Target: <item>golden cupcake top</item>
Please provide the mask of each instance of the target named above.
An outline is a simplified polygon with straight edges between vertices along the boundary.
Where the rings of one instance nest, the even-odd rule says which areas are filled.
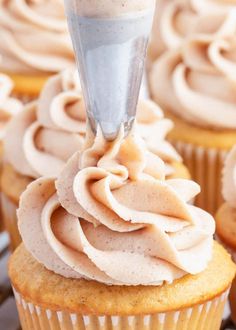
[[[198,34],[190,38],[184,43],[180,49],[166,51],[154,64],[150,75],[151,91],[154,99],[159,102],[162,107],[175,115],[196,126],[221,130],[234,130],[236,127],[236,115],[235,106],[236,102],[235,91],[236,69],[235,71],[236,51],[236,40],[235,36],[225,37],[220,36],[216,38],[202,34]]]
[[[175,280],[187,274],[198,274],[206,268],[212,257],[213,234],[215,227],[213,218],[207,213],[187,203],[201,190],[194,181],[179,179],[165,180],[165,164],[158,156],[150,152],[135,129],[125,138],[123,128],[114,142],[106,142],[99,128],[96,137],[88,127],[84,150],[73,155],[64,167],[56,182],[51,178],[41,178],[31,183],[21,197],[18,213],[19,229],[26,248],[34,257],[48,269],[67,278],[82,278],[115,285],[161,285],[165,282],[171,283]]]
[[[55,73],[73,65],[74,61],[73,49],[67,28],[67,24],[64,13],[64,6],[63,1],[57,0],[32,0],[28,1],[24,0],[4,0],[0,2],[0,37],[1,41],[0,50],[3,60],[0,64],[0,69],[8,72],[25,74],[46,73]]]
[[[115,285],[107,287],[107,285],[94,281],[89,281],[82,279],[73,280],[63,277],[48,270],[41,264],[28,252],[23,244],[18,248],[10,258],[9,267],[9,274],[12,284],[16,291],[20,292],[23,298],[32,302],[36,305],[48,307],[53,311],[65,310],[86,315],[93,314],[95,310],[99,315],[119,315],[124,316],[129,315],[164,313],[168,311],[179,310],[186,308],[191,308],[196,305],[200,305],[220,295],[227,290],[235,275],[235,265],[232,261],[231,257],[222,246],[214,241],[213,252],[213,256],[207,268],[202,272],[194,276],[188,275],[181,278],[175,281],[171,284],[165,284],[161,286],[119,286]],[[57,288],[55,291],[55,282]],[[218,271],[222,269],[225,271]]]

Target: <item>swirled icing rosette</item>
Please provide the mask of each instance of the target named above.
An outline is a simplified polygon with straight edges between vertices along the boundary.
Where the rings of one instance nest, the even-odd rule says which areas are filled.
[[[155,58],[168,49],[176,49],[182,46],[183,42],[187,37],[192,36],[197,33],[214,36],[231,36],[236,34],[236,5],[235,1],[219,1],[215,0],[211,1],[205,0],[172,0],[160,0],[157,4],[156,15],[154,23],[151,45],[151,55]]]
[[[75,152],[81,149],[84,143],[85,119],[85,111],[80,84],[77,76],[70,71],[65,71],[60,74],[50,78],[40,96],[38,101],[28,104],[22,112],[12,119],[8,127],[4,141],[6,160],[20,173],[35,178],[45,175],[53,176],[57,176],[70,156]]]
[[[0,73],[0,140],[2,140],[5,134],[8,122],[14,116],[22,109],[22,105],[21,102],[11,97],[11,92],[13,88],[13,84],[11,80],[8,76],[5,75]]]
[[[36,178],[44,175],[57,176],[67,160],[75,152],[82,149],[84,141],[86,126],[86,113],[80,83],[77,73],[73,70],[66,70],[48,80],[37,102],[31,103],[26,106],[24,111],[10,122],[5,140],[5,153],[7,161],[21,174]],[[172,146],[165,139],[168,132],[172,129],[173,125],[170,120],[164,118],[162,110],[153,102],[149,100],[140,100],[138,106],[138,119],[140,132],[145,140],[149,149],[158,155],[166,162],[166,174],[172,174],[174,170],[172,164],[174,162],[181,162],[181,158]]]
[[[213,218],[206,212],[186,203],[199,192],[199,185],[189,180],[165,180],[165,166],[160,158],[146,149],[144,141],[136,134],[135,128],[126,138],[122,128],[115,142],[106,142],[99,128],[96,138],[88,127],[87,137],[84,151],[74,154],[65,166],[56,182],[50,178],[41,178],[33,182],[22,195],[18,212],[19,227],[25,246],[37,260],[50,270],[66,277],[94,280],[108,284],[123,285],[160,285],[164,282],[171,282],[187,273],[196,274],[204,270],[212,256],[213,235],[215,226]]]
[[[48,72],[52,73],[60,71],[72,65],[74,61],[73,50],[67,27],[67,23],[64,14],[64,8],[63,1],[59,0],[8,0],[10,1],[0,0],[0,37],[1,41],[0,48],[0,52],[3,57],[3,61],[0,65],[3,69],[9,72],[27,73]]]
[[[226,38],[212,38],[208,36],[198,35],[188,40],[183,46],[181,50],[170,50],[163,54],[154,64],[151,74],[151,88],[154,99],[160,103],[165,109],[170,111],[188,121],[199,126],[210,127],[217,129],[236,129],[236,91],[235,87],[236,77],[236,37]]]
[[[231,207],[235,209],[236,207],[236,144],[229,153],[226,158],[223,171],[223,195],[225,200]]]

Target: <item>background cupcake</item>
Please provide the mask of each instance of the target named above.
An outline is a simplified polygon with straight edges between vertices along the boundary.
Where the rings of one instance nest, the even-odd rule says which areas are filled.
[[[3,192],[2,199],[4,221],[10,234],[13,249],[19,244],[20,239],[17,227],[16,210],[18,206],[20,196],[30,182],[35,179],[42,176],[48,176],[57,177],[67,160],[77,151],[82,149],[84,141],[86,122],[86,114],[80,84],[77,73],[72,70],[67,70],[47,80],[47,81],[37,102],[29,103],[24,109],[9,125],[5,139],[5,162],[1,180],[1,184]],[[161,110],[154,102],[147,100],[140,100],[138,107],[138,115],[139,129],[150,151],[160,156],[165,162],[166,175],[173,178],[178,177],[189,178],[189,172],[182,163],[182,159],[169,142],[165,139],[168,132],[172,129],[173,125],[169,119],[165,119]]]
[[[37,97],[44,83],[50,74],[54,74],[74,64],[74,59],[73,50],[67,27],[67,23],[64,14],[64,8],[63,1],[59,0],[22,1],[16,0],[0,1],[0,37],[1,41],[0,50],[0,54],[3,59],[0,65],[0,70],[8,73],[15,83],[14,94],[25,101]]]
[[[181,47],[186,38],[197,33],[202,33],[213,36],[227,36],[236,33],[235,25],[236,9],[236,4],[234,0],[230,1],[218,0],[207,1],[207,0],[200,1],[196,0],[157,0],[157,4],[156,11],[150,43],[149,50],[149,58],[152,62],[165,51],[169,49],[177,49]]]
[[[29,185],[21,198],[18,214],[20,231],[24,242],[12,256],[9,266],[9,273],[14,289],[23,329],[67,328],[74,327],[89,329],[149,329],[164,330],[177,328],[186,329],[219,329],[223,310],[228,290],[235,272],[235,266],[223,248],[213,242],[215,223],[212,217],[204,211],[186,203],[199,191],[199,186],[192,181],[179,179],[165,180],[165,164],[156,154],[151,154],[134,130],[125,138],[122,128],[117,138],[113,143],[105,141],[99,129],[96,138],[89,129],[83,153],[77,153],[68,161],[56,182],[50,178],[40,178]]]
[[[3,148],[3,139],[5,135],[8,123],[10,119],[14,116],[19,113],[23,106],[22,106],[21,102],[11,97],[11,93],[13,88],[13,83],[9,77],[1,73],[0,74],[0,172],[2,168]],[[0,230],[2,229],[3,225],[2,219],[0,219]],[[0,211],[0,216],[1,214],[1,209]]]
[[[236,263],[236,144],[228,155],[226,159],[223,174],[223,194],[225,201],[218,211],[216,215],[216,219],[217,233],[218,238],[231,254]],[[230,295],[230,301],[231,305],[232,317],[236,325],[236,305],[235,301],[236,295],[236,281],[234,281]]]
[[[197,35],[190,39],[178,50],[170,50],[164,53],[154,64],[150,76],[150,82],[153,99],[159,103],[174,122],[175,126],[170,134],[169,138],[180,153],[189,169],[192,176],[202,187],[202,192],[197,200],[197,205],[213,213],[222,204],[221,187],[221,174],[223,162],[226,154],[236,142],[236,110],[235,86],[236,72],[235,68],[236,54],[236,39],[233,35],[229,38],[214,38],[204,35]]]

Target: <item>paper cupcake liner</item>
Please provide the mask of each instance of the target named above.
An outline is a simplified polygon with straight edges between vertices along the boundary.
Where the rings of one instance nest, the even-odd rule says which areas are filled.
[[[191,330],[219,330],[224,308],[228,295],[228,290],[223,293],[219,296],[202,304],[176,311],[156,314],[133,316],[135,315],[125,316],[98,316],[84,315],[73,313],[66,311],[55,311],[34,305],[32,302],[27,301],[13,288],[22,328],[22,330],[44,330],[48,329],[59,330]]]
[[[195,201],[195,205],[209,212],[214,215],[217,210],[222,204],[223,200],[222,193],[222,171],[224,163],[224,160],[227,154],[227,150],[221,150],[206,148],[178,141],[178,142],[171,141],[174,146],[181,155],[185,164],[189,170],[191,174],[193,180],[200,184],[201,188],[201,193],[197,196]]]
[[[18,230],[17,221],[16,211],[18,207],[15,203],[14,203],[3,193],[1,193],[1,197],[2,217],[4,225],[5,228],[9,235],[10,239],[10,247],[12,251],[21,243],[21,238]]]

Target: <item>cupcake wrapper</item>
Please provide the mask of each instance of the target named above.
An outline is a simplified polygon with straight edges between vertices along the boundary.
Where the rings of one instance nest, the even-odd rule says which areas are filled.
[[[4,226],[8,233],[10,238],[10,247],[12,251],[21,243],[21,238],[18,230],[17,221],[16,211],[18,207],[15,203],[14,203],[3,193],[1,193],[1,197],[2,217],[4,225]]]
[[[223,201],[222,192],[222,171],[225,158],[228,152],[224,150],[211,149],[197,146],[178,141],[178,142],[171,141],[172,143],[181,155],[185,164],[188,168],[191,174],[193,180],[200,184],[201,188],[201,193],[197,196],[195,201],[195,205],[213,214],[214,214],[221,205]]]
[[[219,296],[203,304],[184,309],[177,311],[149,315],[129,316],[93,316],[76,314],[72,314],[67,311],[54,311],[37,306],[30,302],[26,302],[20,294],[13,289],[22,326],[22,330],[43,330],[47,329],[60,330],[191,330],[219,330],[223,312],[229,289]]]

